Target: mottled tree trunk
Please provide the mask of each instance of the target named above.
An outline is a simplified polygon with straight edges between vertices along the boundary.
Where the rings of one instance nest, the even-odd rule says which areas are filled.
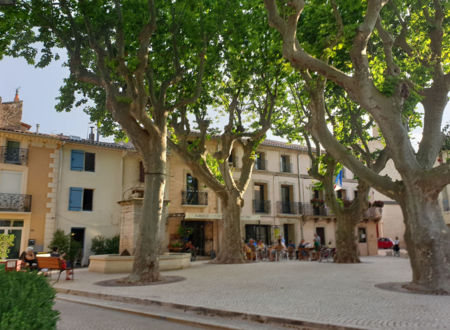
[[[445,225],[442,214],[442,211],[437,199],[437,194],[432,195],[419,191],[419,187],[410,187],[410,189],[406,190],[400,203],[403,212],[406,230],[404,237],[406,242],[412,268],[413,276],[412,282],[410,288],[436,293],[445,293],[450,294],[450,229]]]
[[[244,257],[240,226],[241,204],[242,201],[240,197],[228,192],[226,198],[221,198],[223,205],[222,214],[223,214],[221,234],[219,238],[220,248],[216,258],[214,262],[224,264],[232,264],[245,262]]]
[[[166,160],[166,139],[165,137],[157,141],[153,141],[151,144],[152,153],[143,155],[143,160],[145,171],[145,189],[144,200],[142,210],[142,216],[136,241],[136,247],[134,257],[133,269],[127,280],[131,282],[152,282],[160,280],[159,265],[159,232],[162,214],[164,196]]]
[[[337,252],[333,262],[340,263],[359,263],[360,261],[358,255],[358,247],[356,241],[357,238],[355,233],[356,225],[361,218],[354,215],[353,212],[349,212],[343,211],[342,213],[336,216],[336,222],[337,226],[336,233],[336,248]]]

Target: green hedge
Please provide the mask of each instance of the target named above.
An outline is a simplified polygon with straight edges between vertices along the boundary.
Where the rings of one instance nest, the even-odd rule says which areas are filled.
[[[5,272],[0,270],[0,330],[39,329],[56,329],[57,322],[59,318],[59,312],[52,309],[54,304],[55,291],[48,283],[45,277],[38,275],[34,272]]]

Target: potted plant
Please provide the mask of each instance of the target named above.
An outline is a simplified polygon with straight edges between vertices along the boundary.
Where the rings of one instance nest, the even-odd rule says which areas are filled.
[[[169,244],[169,251],[172,252],[181,252],[184,246],[181,242],[174,242]]]
[[[322,207],[324,204],[324,200],[318,198],[314,198],[310,201],[312,205],[315,208]]]

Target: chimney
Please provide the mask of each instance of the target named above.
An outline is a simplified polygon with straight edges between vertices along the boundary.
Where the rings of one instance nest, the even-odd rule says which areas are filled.
[[[19,88],[16,88],[16,92],[14,100],[15,103],[19,103],[20,102],[19,95]]]
[[[94,127],[92,126],[90,126],[89,140],[93,142],[95,141],[95,135],[93,129],[94,131]]]
[[[36,124],[36,134],[40,133],[39,132],[40,124]]]
[[[16,89],[16,94],[14,102],[0,102],[0,127],[3,128],[17,130],[22,130],[21,119],[22,121],[22,101],[20,101],[18,93],[18,89]]]

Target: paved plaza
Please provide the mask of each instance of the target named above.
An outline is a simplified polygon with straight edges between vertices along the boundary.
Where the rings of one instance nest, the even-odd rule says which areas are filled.
[[[105,287],[94,284],[100,281],[123,277],[123,274],[101,274],[88,272],[86,268],[75,273],[75,281],[61,281],[54,286],[66,292],[72,290],[123,297],[130,297],[174,304],[202,307],[222,311],[228,311],[325,324],[368,329],[450,329],[450,296],[435,296],[394,292],[376,288],[375,284],[387,282],[405,282],[411,279],[409,259],[377,256],[362,258],[362,263],[353,265],[299,261],[261,262],[238,265],[216,265],[205,262],[194,262],[190,268],[178,271],[164,272],[163,275],[183,276],[185,280],[169,284],[134,287]]]

